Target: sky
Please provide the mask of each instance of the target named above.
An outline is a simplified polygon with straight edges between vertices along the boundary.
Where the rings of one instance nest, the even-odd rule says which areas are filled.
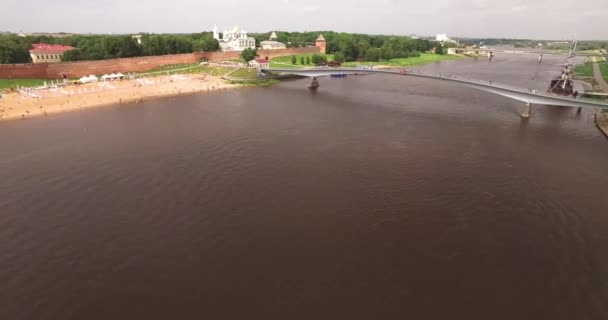
[[[64,32],[109,34],[146,32],[157,33],[187,33],[211,31],[215,24],[220,30],[237,25],[250,32],[327,30],[373,34],[406,35],[414,34],[427,36],[443,33],[457,37],[515,38],[569,40],[575,38],[581,40],[608,40],[608,0],[425,0],[341,0],[337,1],[319,0],[268,0],[262,1],[224,0],[40,0],[3,0],[0,15],[0,31],[25,32]]]

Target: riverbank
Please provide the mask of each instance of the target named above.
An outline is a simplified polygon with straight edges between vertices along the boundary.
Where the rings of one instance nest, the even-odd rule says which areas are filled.
[[[608,112],[603,111],[599,111],[596,115],[595,121],[598,128],[603,132],[606,137],[608,137]]]
[[[347,62],[342,65],[346,67],[350,67],[360,65],[372,65],[381,68],[408,67],[445,61],[455,60],[465,58],[465,56],[461,55],[442,55],[430,53],[421,53],[419,57],[399,58],[389,60],[385,60],[378,62]]]
[[[171,76],[160,76],[155,78],[126,80],[121,81],[70,86],[60,88],[5,94],[0,99],[0,120],[24,119],[36,116],[46,116],[51,114],[74,111],[110,105],[138,102],[153,98],[195,93],[207,93],[221,91],[241,86],[239,84],[229,83],[218,77],[195,75],[175,75]]]

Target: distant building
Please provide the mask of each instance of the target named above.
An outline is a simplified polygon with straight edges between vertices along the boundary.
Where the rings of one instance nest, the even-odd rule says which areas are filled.
[[[316,38],[315,46],[318,47],[319,47],[321,55],[326,53],[326,41],[322,34],[321,33],[317,39]]]
[[[446,42],[452,40],[446,35],[448,34],[436,34],[435,41],[442,42]]]
[[[33,63],[52,63],[61,62],[63,57],[64,53],[71,50],[75,50],[76,48],[69,46],[60,45],[52,44],[39,43],[37,44],[32,44],[32,48],[29,52]]]
[[[132,35],[132,39],[134,39],[137,43],[139,45],[143,44],[142,43],[142,39],[143,35],[139,34],[135,34],[137,35]]]
[[[263,50],[273,50],[286,49],[286,45],[283,43],[276,41],[262,41],[261,40],[260,45]]]
[[[249,62],[249,64],[250,66],[258,69],[269,68],[270,66],[269,61],[265,59],[256,59]]]
[[[225,30],[223,34],[220,34],[216,25],[213,30],[213,36],[219,43],[222,51],[235,51],[240,52],[248,48],[255,49],[256,47],[256,42],[254,37],[248,37],[247,31],[241,30],[237,25],[231,30]]]
[[[263,50],[273,50],[286,49],[286,45],[283,43],[276,41],[278,38],[275,32],[272,32],[268,41],[262,41],[261,40],[260,45]]]

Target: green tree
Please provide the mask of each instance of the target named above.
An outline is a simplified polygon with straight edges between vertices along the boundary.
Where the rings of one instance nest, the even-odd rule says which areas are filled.
[[[336,41],[338,49],[337,52],[341,52],[344,56],[344,61],[355,61],[359,54],[359,50],[355,41],[355,36],[351,34],[341,33],[336,37]]]
[[[369,49],[370,51],[371,46],[368,39],[360,39],[358,42],[357,47],[358,53],[358,57],[362,58],[365,57],[366,54]]]
[[[343,62],[344,62],[345,57],[343,53],[341,52],[337,52],[334,56],[334,61],[342,63]]]
[[[310,56],[307,56],[306,59],[306,64],[309,65],[311,64],[311,60]]]
[[[375,49],[371,49],[366,52],[365,59],[366,61],[375,62],[380,61],[380,53],[381,49],[377,48],[373,48]]]
[[[311,59],[313,64],[315,65],[319,65],[323,63],[327,62],[327,60],[326,56],[318,54],[314,54]]]
[[[257,53],[255,49],[247,48],[241,53],[241,57],[248,63],[254,59],[257,55]]]
[[[293,55],[295,56],[292,56],[292,61],[291,61],[293,65],[294,63],[294,66],[297,62],[297,56]]]
[[[209,35],[193,41],[193,47],[194,51],[198,51],[211,52],[219,50],[220,46],[218,41],[211,36],[213,35]]]
[[[71,50],[66,52],[65,52],[62,58],[63,61],[78,61],[83,60],[82,57],[82,51],[80,50]]]
[[[444,55],[444,50],[442,45],[438,44],[435,49],[435,53],[440,55]]]
[[[300,64],[303,65],[305,64],[305,57],[303,56],[301,56],[300,60]]]
[[[26,41],[20,42],[18,37],[12,36],[0,36],[0,63],[25,63],[30,62],[29,49],[32,43]]]

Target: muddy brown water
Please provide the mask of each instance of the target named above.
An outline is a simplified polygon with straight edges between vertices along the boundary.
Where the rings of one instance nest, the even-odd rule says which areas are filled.
[[[0,319],[566,319],[608,319],[608,141],[593,124],[593,112],[536,105],[529,121],[520,120],[521,103],[472,89],[430,80],[375,75],[322,80],[319,92],[310,94],[305,80],[289,81],[276,86],[154,100],[131,106],[110,107],[34,119],[0,123]],[[418,70],[455,74],[542,90],[546,89],[549,79],[559,73],[561,60],[547,56],[540,66],[534,55],[497,55],[493,61],[469,59],[425,66]]]

